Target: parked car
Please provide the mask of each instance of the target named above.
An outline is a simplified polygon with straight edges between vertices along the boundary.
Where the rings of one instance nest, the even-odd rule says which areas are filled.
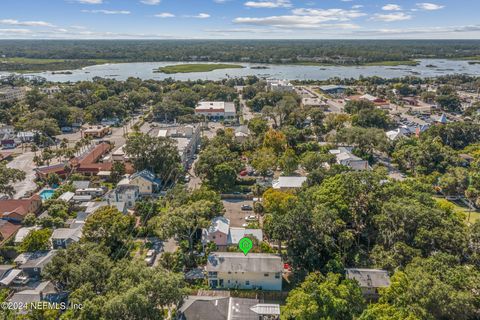
[[[184,177],[184,181],[187,182],[191,181],[190,180],[190,176],[188,175],[187,175]]]
[[[245,170],[244,170],[240,172],[240,176],[245,176],[249,173]]]
[[[254,215],[250,215],[246,217],[245,216],[245,220],[248,222],[251,222],[258,221],[258,218]]]
[[[147,252],[146,257],[144,260],[146,262],[148,266],[152,266],[155,260],[156,255],[156,251],[152,249]]]
[[[13,281],[14,284],[20,285],[24,285],[28,283],[30,279],[29,278],[29,277],[24,275],[20,275],[16,277]]]
[[[253,207],[250,205],[243,205],[242,204],[241,209],[245,211],[249,211],[253,210]]]

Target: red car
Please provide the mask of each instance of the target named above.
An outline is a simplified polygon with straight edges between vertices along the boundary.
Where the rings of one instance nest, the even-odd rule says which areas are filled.
[[[245,176],[249,173],[245,170],[244,170],[240,172],[240,176]]]

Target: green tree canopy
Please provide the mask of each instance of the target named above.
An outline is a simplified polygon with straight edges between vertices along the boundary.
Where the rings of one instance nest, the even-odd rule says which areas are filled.
[[[288,296],[281,317],[286,320],[335,320],[333,319],[344,320],[355,319],[362,313],[365,303],[360,288],[356,282],[351,280],[343,280],[339,274],[329,273],[325,276],[318,273],[311,273],[299,287],[291,291]]]

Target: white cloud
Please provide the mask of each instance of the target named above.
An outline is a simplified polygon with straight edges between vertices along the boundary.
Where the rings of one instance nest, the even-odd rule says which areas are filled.
[[[124,10],[81,10],[81,12],[88,13],[92,13],[96,14],[101,13],[99,14],[114,15],[127,15],[131,13],[130,11]]]
[[[269,1],[264,0],[260,1],[249,1],[244,3],[245,7],[258,8],[281,8],[279,7],[287,8],[292,7],[290,0],[279,0]]]
[[[210,14],[206,13],[199,13],[199,14],[191,16],[189,16],[187,17],[202,19],[206,19],[211,17]]]
[[[382,14],[375,14],[373,18],[371,19],[374,20],[388,22],[402,21],[407,20],[409,20],[413,17],[410,15],[406,14],[402,12],[398,12],[400,13]]]
[[[102,4],[103,2],[103,0],[76,0],[80,3],[87,4]]]
[[[24,26],[43,27],[54,27],[54,25],[50,23],[43,21],[21,21],[14,19],[1,19],[0,21],[0,25],[7,25]]]
[[[394,4],[388,4],[384,6],[383,5],[382,10],[387,11],[399,11],[403,9],[398,5]]]
[[[306,28],[310,29],[315,28],[329,28],[336,27],[342,29],[354,29],[359,27],[357,25],[350,23],[337,23],[340,22],[346,22],[359,17],[365,16],[366,14],[357,10],[331,9],[310,9],[301,8],[292,10],[292,15],[261,17],[239,17],[233,20],[236,23],[242,24],[263,25],[285,28]]]
[[[140,2],[147,5],[157,5],[161,3],[161,0],[141,0]]]
[[[167,12],[163,12],[163,13],[156,14],[153,16],[160,18],[171,18],[175,17],[175,15],[171,13]]]
[[[432,3],[428,3],[424,2],[426,3],[417,3],[416,6],[421,9],[424,10],[430,11],[439,10],[445,7],[444,5],[440,5]]]
[[[4,35],[13,34],[17,35],[20,34],[28,34],[32,33],[32,31],[28,29],[0,29],[0,35]]]

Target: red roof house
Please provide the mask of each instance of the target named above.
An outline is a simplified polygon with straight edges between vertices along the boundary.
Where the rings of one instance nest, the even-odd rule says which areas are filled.
[[[32,213],[36,214],[40,210],[42,203],[41,199],[39,195],[34,195],[27,199],[16,199],[0,200],[0,219],[10,221],[17,222],[21,222],[28,213]]]

